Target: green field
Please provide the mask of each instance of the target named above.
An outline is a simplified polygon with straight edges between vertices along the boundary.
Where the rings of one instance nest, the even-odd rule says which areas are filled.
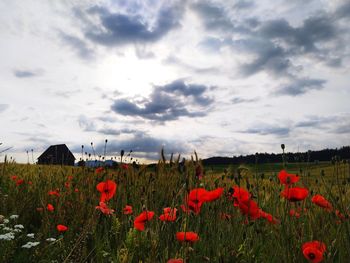
[[[178,164],[167,164],[160,162],[153,169],[145,166],[111,169],[98,173],[92,168],[26,165],[11,163],[0,164],[0,216],[0,262],[166,262],[170,259],[180,258],[187,262],[307,262],[301,250],[302,243],[314,240],[323,241],[327,248],[323,262],[347,262],[350,257],[350,226],[349,222],[350,170],[348,162],[341,162],[310,164],[304,163],[286,164],[286,170],[290,173],[297,173],[301,179],[295,185],[309,189],[308,197],[302,202],[289,202],[279,195],[283,188],[277,177],[278,172],[283,168],[283,164],[275,164],[205,167],[205,174],[202,180],[196,178],[196,167],[201,163],[189,160],[180,170]],[[228,197],[229,188],[237,185],[249,191],[262,210],[272,215],[279,223],[272,224],[263,218],[254,220],[242,214]],[[220,187],[224,188],[224,193],[218,200],[204,203],[199,213],[184,213],[180,207],[185,201],[186,194],[191,190],[200,187],[210,190]],[[111,215],[106,215],[96,209],[100,200],[100,193],[95,186],[107,179],[117,182],[116,194],[108,201],[108,206],[116,211]],[[144,232],[134,228],[134,220],[143,210],[154,211],[154,218],[146,223]],[[158,219],[165,207],[176,207],[178,210],[175,222],[163,222]],[[179,242],[176,238],[176,233],[182,231],[194,231],[200,236],[197,242]],[[316,194],[321,194],[332,204],[333,209],[328,211],[311,203],[311,197]],[[133,215],[123,215],[123,209],[127,204],[133,207]],[[289,215],[291,209],[300,210],[300,217],[296,218]],[[61,233],[55,228],[59,224],[67,226],[69,230]],[[53,204],[54,211],[47,211],[47,204]],[[47,194],[54,189],[60,196]],[[345,218],[338,218],[336,210],[343,214]]]

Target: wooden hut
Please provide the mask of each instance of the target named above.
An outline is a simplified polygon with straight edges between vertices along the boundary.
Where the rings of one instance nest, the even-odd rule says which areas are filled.
[[[46,150],[38,157],[38,164],[44,164],[63,165],[67,165],[74,166],[75,158],[71,151],[68,148],[65,144],[60,144],[58,145],[52,145]]]

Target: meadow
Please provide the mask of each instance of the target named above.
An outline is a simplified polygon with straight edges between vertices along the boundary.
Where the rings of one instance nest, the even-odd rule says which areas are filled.
[[[116,168],[98,168],[28,165],[7,162],[0,164],[0,262],[201,262],[350,262],[350,234],[349,213],[350,169],[348,161],[335,159],[331,162],[317,163],[236,165],[215,167],[203,167],[199,159],[194,158],[183,163],[161,160],[153,167],[124,164]],[[298,192],[293,198],[290,194],[293,187],[305,189],[306,197]],[[320,245],[309,248],[304,246],[312,241],[319,241]],[[326,199],[320,202],[315,199],[314,195],[321,195]],[[284,168],[286,172],[283,177],[280,172]]]

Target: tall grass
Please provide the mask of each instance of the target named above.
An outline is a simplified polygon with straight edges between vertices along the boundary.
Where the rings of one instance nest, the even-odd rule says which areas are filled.
[[[206,174],[202,180],[196,178],[196,166],[201,165],[195,160],[187,161],[183,166],[176,162],[170,164],[162,160],[152,169],[145,166],[111,169],[106,168],[104,172],[97,174],[94,169],[53,166],[23,165],[7,162],[0,165],[0,214],[10,221],[0,226],[0,235],[13,231],[14,225],[22,224],[25,228],[21,231],[14,232],[15,238],[11,240],[0,239],[0,262],[166,262],[171,258],[182,258],[188,262],[306,262],[301,251],[301,246],[305,241],[320,240],[328,246],[324,262],[346,262],[350,258],[349,205],[349,164],[338,160],[327,166],[304,166],[300,168],[287,166],[288,172],[296,172],[302,177],[298,184],[309,188],[310,194],[306,200],[297,204],[288,202],[280,197],[281,187],[276,176],[276,169],[269,169],[269,166],[237,167],[226,167],[225,173],[206,168]],[[229,188],[238,184],[251,192],[261,208],[280,220],[280,224],[270,224],[265,220],[260,220],[245,222],[244,218],[227,197]],[[188,191],[200,187],[210,190],[223,186],[226,192],[220,199],[203,205],[199,215],[183,213],[180,207]],[[95,209],[99,202],[99,194],[95,185],[107,179],[114,180],[118,185],[116,195],[107,204],[116,211],[112,216],[108,216]],[[145,209],[156,212],[154,219],[147,223],[145,231],[140,232],[133,227],[133,219]],[[312,204],[310,200],[313,194],[323,194],[335,207],[333,212],[328,212]],[[199,234],[200,240],[194,244],[177,242],[175,236],[178,231],[193,231]],[[164,207],[177,207],[179,211],[176,222],[163,222],[157,219]],[[289,209],[307,208],[299,218],[290,217]],[[134,215],[124,215],[122,211],[126,204],[133,206]],[[65,224],[69,229],[64,234],[59,233],[56,228],[56,224]],[[38,241],[39,245],[28,248],[21,247],[29,241]],[[17,185],[11,177],[13,174],[24,180],[23,184]],[[338,210],[347,217],[341,223],[334,211]],[[49,196],[48,191],[59,189],[60,196]],[[50,203],[56,208],[50,213],[45,207]],[[8,219],[13,214],[20,216],[16,219]],[[56,238],[52,243],[45,240],[49,238]],[[28,233],[34,233],[34,238],[28,237]]]

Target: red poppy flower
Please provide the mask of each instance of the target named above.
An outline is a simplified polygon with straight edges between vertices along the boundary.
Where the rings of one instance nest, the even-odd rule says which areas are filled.
[[[106,215],[110,215],[113,214],[113,213],[115,210],[109,208],[106,204],[107,203],[101,202],[100,201],[99,206],[96,206],[96,209],[99,209],[102,213]]]
[[[313,263],[318,263],[322,261],[323,259],[323,255],[326,250],[326,246],[323,242],[317,241],[309,241],[311,242],[307,242],[302,245],[302,250],[304,257]]]
[[[195,213],[195,214],[199,214],[202,205],[206,200],[208,191],[203,188],[198,188],[190,191],[190,192],[185,198],[185,205],[181,205],[182,210],[187,213],[191,212],[191,211]]]
[[[177,240],[183,242],[187,241],[190,242],[194,243],[195,242],[199,240],[199,237],[197,233],[193,232],[177,232],[176,235]]]
[[[114,181],[108,180],[107,181],[99,183],[96,187],[99,192],[101,192],[100,202],[104,202],[110,200],[114,195],[116,191],[117,185]]]
[[[59,197],[60,195],[58,190],[52,190],[48,192],[48,195],[52,196],[56,196]]]
[[[65,187],[68,188],[70,187],[70,183],[69,182],[65,182]]]
[[[287,185],[291,185],[299,181],[300,177],[295,174],[290,174],[285,171],[286,170],[281,170],[278,175],[279,180],[281,184]]]
[[[327,200],[321,195],[317,194],[318,195],[313,196],[311,200],[312,202],[313,203],[321,207],[327,209],[325,210],[331,211],[333,208],[330,202]]]
[[[302,201],[303,200],[308,196],[308,191],[306,188],[296,187],[291,188],[287,187],[281,192],[281,195],[288,200],[292,202]]]
[[[177,210],[176,208],[172,208],[168,207],[163,209],[164,213],[165,214],[163,214],[158,218],[162,221],[165,221],[172,222],[176,220],[176,216]]]
[[[261,214],[261,210],[258,206],[256,202],[250,199],[246,202],[239,201],[239,208],[242,214],[247,216],[250,218],[248,219],[254,220],[260,218]]]
[[[140,231],[143,231],[145,227],[145,223],[149,221],[153,218],[154,214],[154,212],[152,211],[143,211],[140,215],[135,218],[134,223],[134,228],[135,228]]]
[[[126,205],[124,209],[123,207],[123,212],[125,215],[129,215],[133,213],[132,208],[132,206],[128,205]]]
[[[24,180],[22,179],[18,179],[16,182],[16,186],[19,186],[24,183]]]
[[[127,165],[129,164],[122,164],[122,169],[127,170],[129,166]]]
[[[67,177],[68,181],[71,181],[73,179],[73,175],[72,177],[71,175]]]
[[[98,167],[97,169],[96,167],[95,173],[98,174],[102,173],[104,170],[104,168],[102,167]]]
[[[338,210],[336,210],[335,213],[338,218],[342,221],[344,221],[346,219],[345,215]]]
[[[56,225],[58,226],[56,227],[59,232],[64,232],[68,230],[68,227],[64,225],[58,224],[60,225]]]
[[[206,202],[209,202],[214,201],[220,198],[223,192],[224,188],[218,188],[216,189],[211,191],[207,191],[206,197],[205,198]]]
[[[52,204],[48,204],[47,206],[47,210],[51,212],[54,211],[54,206]]]
[[[292,217],[299,218],[300,217],[300,213],[297,211],[293,209],[292,208],[289,212],[289,215]]]
[[[183,259],[170,259],[166,262],[169,263],[183,263],[184,262]]]
[[[76,188],[75,187],[74,192],[79,192],[79,190],[80,189]]]
[[[208,191],[206,189],[202,188],[199,188],[191,190],[188,197],[190,201],[197,203],[202,203],[206,201],[206,199]]]
[[[272,216],[272,215],[261,210],[260,213],[260,217],[265,218],[269,223],[274,224],[279,224],[280,222],[279,220]]]
[[[251,197],[250,193],[246,190],[244,188],[240,188],[240,187],[235,186],[232,188],[230,189],[234,192],[231,194],[231,198],[233,198],[234,202],[234,206],[238,207],[239,206],[239,202],[248,202]]]
[[[18,177],[19,176],[13,175],[11,176],[11,180],[16,181]]]

